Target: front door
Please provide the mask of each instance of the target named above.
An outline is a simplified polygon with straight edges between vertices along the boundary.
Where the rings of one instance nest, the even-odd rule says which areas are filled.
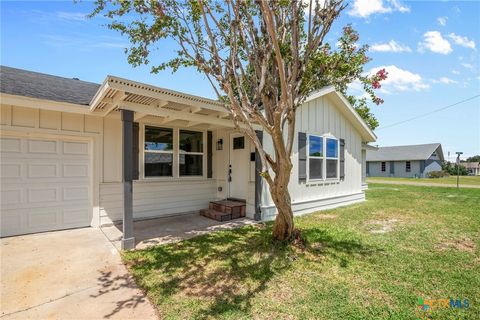
[[[249,169],[249,154],[248,142],[244,135],[239,133],[232,133],[230,136],[229,167],[229,197],[233,198],[246,200],[248,187],[248,182],[250,174]]]

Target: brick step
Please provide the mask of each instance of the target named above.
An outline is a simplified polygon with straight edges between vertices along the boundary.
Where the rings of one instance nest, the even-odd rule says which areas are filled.
[[[220,212],[228,214],[231,214],[232,219],[240,218],[241,217],[245,217],[246,206],[247,205],[243,202],[228,200],[220,200],[218,201],[213,201],[209,203],[209,209]]]
[[[219,221],[223,222],[224,221],[228,221],[232,219],[232,215],[229,213],[221,212],[211,209],[201,209],[200,211],[200,215]]]

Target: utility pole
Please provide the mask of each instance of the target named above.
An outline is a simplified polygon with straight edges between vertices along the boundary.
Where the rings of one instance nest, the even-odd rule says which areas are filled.
[[[464,153],[462,152],[456,152],[457,156],[456,162],[457,166],[457,189],[459,189],[459,175],[460,159],[460,155]]]

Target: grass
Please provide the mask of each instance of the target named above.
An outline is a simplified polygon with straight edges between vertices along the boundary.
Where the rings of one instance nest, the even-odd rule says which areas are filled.
[[[399,182],[416,183],[414,182],[422,183],[443,184],[447,184],[456,185],[456,176],[450,176],[448,177],[432,179],[434,178],[409,178],[387,177],[371,177],[367,178],[367,183],[376,183],[376,182],[380,183],[383,181]],[[460,186],[480,186],[480,176],[460,176],[459,180]]]
[[[305,247],[271,243],[271,224],[256,227],[252,226],[209,234],[178,243],[125,253],[123,257],[130,271],[158,309],[162,318],[170,319],[418,319],[422,314],[417,303],[419,297],[426,299],[469,299],[469,309],[437,309],[429,313],[433,319],[478,319],[480,311],[480,189],[463,189],[374,184],[367,192],[368,201],[361,204],[325,211],[297,218],[296,225],[302,232],[305,242]]]

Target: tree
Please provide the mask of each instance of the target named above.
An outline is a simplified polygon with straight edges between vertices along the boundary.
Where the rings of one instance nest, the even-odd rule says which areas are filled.
[[[466,162],[475,162],[480,163],[480,155],[476,155],[471,157],[470,157],[466,159]]]
[[[456,163],[452,163],[448,161],[444,161],[442,164],[442,171],[444,171],[448,173],[450,175],[457,175],[457,173],[462,176],[467,175],[469,173],[465,166],[461,165],[459,165]]]
[[[344,93],[349,82],[360,80],[371,95],[374,102],[381,103],[372,91],[386,76],[385,72],[369,77],[360,76],[364,64],[369,60],[365,56],[366,47],[355,47],[358,36],[350,27],[345,28],[339,52],[333,51],[323,42],[334,21],[346,6],[342,0],[315,1],[283,0],[264,1],[260,0],[139,0],[131,1],[97,0],[92,16],[101,14],[110,19],[109,28],[119,31],[128,37],[132,45],[127,51],[129,63],[135,66],[148,63],[153,48],[166,39],[171,39],[177,44],[178,50],[175,57],[152,67],[152,72],[158,72],[170,67],[174,72],[181,67],[193,67],[206,76],[219,98],[224,98],[226,111],[230,113],[236,128],[245,134],[258,150],[262,164],[261,175],[267,183],[278,213],[273,228],[273,238],[280,240],[290,239],[294,228],[291,200],[288,188],[292,166],[291,156],[294,142],[296,110],[313,91],[326,84],[332,84]],[[254,123],[258,124],[272,138],[274,153],[265,151],[254,130]]]

